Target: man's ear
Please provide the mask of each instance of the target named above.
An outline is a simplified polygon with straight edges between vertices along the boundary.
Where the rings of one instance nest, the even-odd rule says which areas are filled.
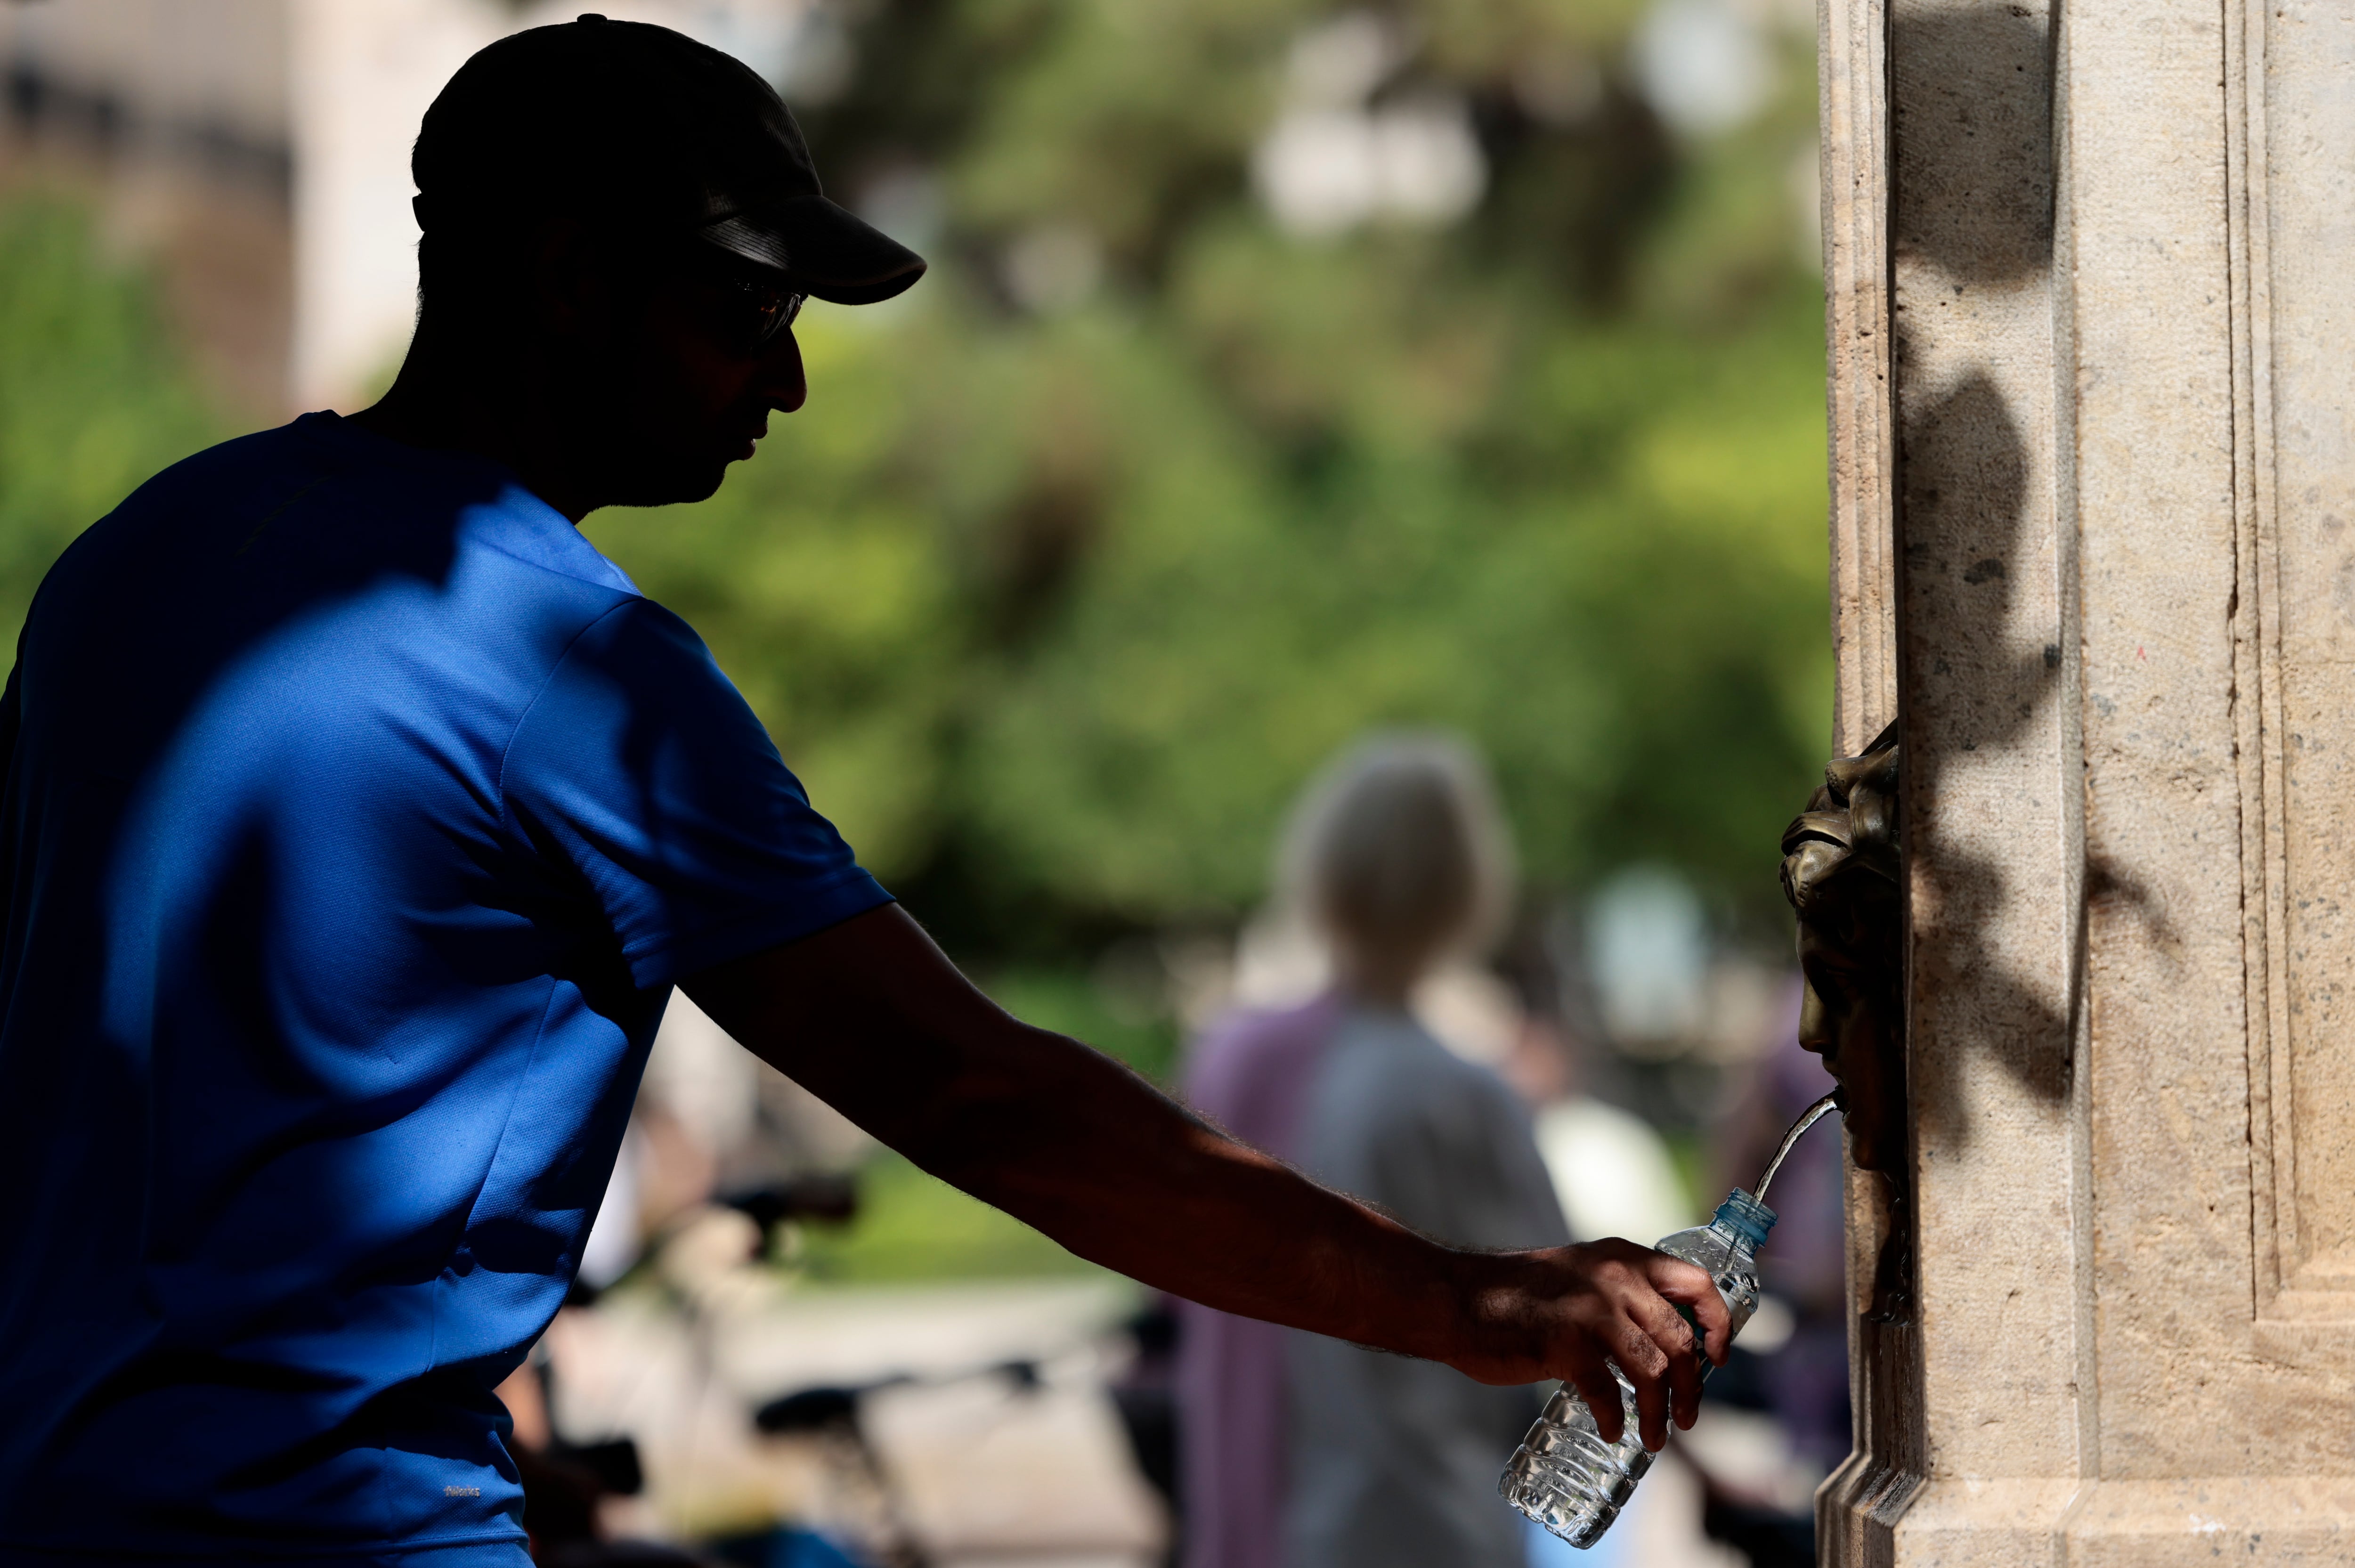
[[[527,241],[528,280],[532,307],[538,326],[554,336],[575,338],[597,333],[610,317],[613,296],[611,272],[581,219],[558,216],[538,219]]]

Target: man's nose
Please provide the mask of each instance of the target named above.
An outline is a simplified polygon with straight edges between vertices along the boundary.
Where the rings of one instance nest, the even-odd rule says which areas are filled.
[[[807,389],[805,372],[801,352],[792,327],[780,333],[764,352],[758,368],[758,390],[764,400],[778,411],[790,413],[797,411],[806,402]]]

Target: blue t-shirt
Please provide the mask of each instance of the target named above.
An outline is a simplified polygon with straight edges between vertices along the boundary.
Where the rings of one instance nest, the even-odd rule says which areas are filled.
[[[0,962],[0,1563],[79,1556],[339,1560],[439,1548],[421,1562],[522,1564],[519,1492],[495,1386],[516,1367],[564,1295],[608,1179],[650,1041],[676,978],[818,931],[889,900],[806,797],[702,643],[496,464],[408,448],[317,413],[199,454],[154,479],[69,549],[37,595],[0,710],[0,884],[8,899]]]

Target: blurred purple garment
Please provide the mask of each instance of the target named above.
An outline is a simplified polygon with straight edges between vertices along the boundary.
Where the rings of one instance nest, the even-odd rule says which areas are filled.
[[[1178,1377],[1188,1568],[1281,1568],[1281,1525],[1285,1497],[1285,1337],[1278,1327],[1180,1302]],[[1192,1051],[1184,1083],[1189,1104],[1236,1136],[1279,1157],[1294,1162],[1306,1098],[1343,1008],[1330,994],[1295,1009],[1235,1012],[1211,1029]]]
[[[1776,1178],[1774,1205],[1785,1218],[1774,1239],[1783,1253],[1776,1264],[1777,1289],[1791,1298],[1799,1319],[1792,1340],[1764,1369],[1768,1397],[1795,1445],[1806,1458],[1828,1472],[1846,1458],[1851,1445],[1848,1352],[1845,1160],[1838,1129],[1825,1128],[1804,1138]],[[1779,1114],[1793,1117],[1834,1086],[1819,1058],[1796,1046],[1795,1021],[1790,1042],[1780,1050],[1772,1063]]]
[[[1760,1373],[1771,1409],[1801,1455],[1826,1471],[1842,1462],[1850,1449],[1847,1327],[1845,1162],[1838,1131],[1828,1126],[1810,1134],[1796,1147],[1775,1179],[1771,1201],[1780,1216],[1769,1258],[1771,1287],[1794,1307],[1798,1320],[1791,1341],[1765,1359]],[[1800,991],[1796,978],[1787,986],[1774,1050],[1763,1065],[1758,1093],[1766,1100],[1766,1125],[1782,1126],[1835,1085],[1821,1059],[1797,1043]]]

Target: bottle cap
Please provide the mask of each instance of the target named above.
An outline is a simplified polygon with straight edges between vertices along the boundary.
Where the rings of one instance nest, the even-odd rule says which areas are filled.
[[[1735,1188],[1717,1209],[1713,1224],[1744,1240],[1753,1250],[1764,1244],[1777,1218],[1774,1211],[1742,1189]]]

